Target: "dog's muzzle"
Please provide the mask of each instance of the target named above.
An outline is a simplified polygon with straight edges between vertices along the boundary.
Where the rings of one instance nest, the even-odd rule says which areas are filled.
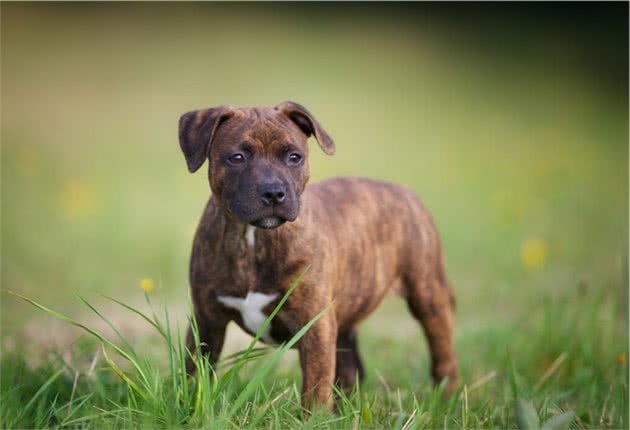
[[[289,187],[280,182],[258,184],[255,188],[253,193],[244,193],[231,200],[228,204],[231,213],[242,222],[259,228],[268,229],[276,228],[288,221],[294,221],[297,217],[299,210],[299,196]]]

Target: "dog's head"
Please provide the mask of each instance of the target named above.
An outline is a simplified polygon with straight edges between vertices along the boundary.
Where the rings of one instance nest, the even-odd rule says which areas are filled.
[[[311,114],[301,105],[291,102],[285,102],[275,107],[251,108],[235,108],[224,106],[189,112],[181,116],[179,124],[179,141],[190,172],[196,172],[207,158],[209,162],[209,179],[211,190],[231,216],[242,222],[263,228],[275,228],[287,221],[295,220],[300,210],[300,197],[309,178],[307,138],[313,134],[325,154],[333,154],[335,150],[334,142]]]

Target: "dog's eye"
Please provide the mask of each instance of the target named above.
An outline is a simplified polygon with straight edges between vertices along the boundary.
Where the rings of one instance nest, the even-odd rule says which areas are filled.
[[[228,162],[233,165],[237,165],[241,164],[245,162],[245,157],[244,155],[240,153],[237,153],[232,155],[228,158]]]
[[[300,154],[296,153],[290,153],[287,159],[289,164],[296,165],[300,163],[302,159],[302,157]]]

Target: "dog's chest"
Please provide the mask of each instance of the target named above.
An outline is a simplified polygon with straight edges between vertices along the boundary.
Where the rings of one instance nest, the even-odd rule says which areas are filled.
[[[218,296],[217,299],[225,306],[236,310],[240,313],[243,324],[250,333],[255,334],[259,332],[268,316],[262,310],[277,298],[277,294],[267,294],[256,292],[249,292],[245,298],[225,296]],[[261,339],[269,343],[273,343],[274,341],[270,334],[269,326],[261,335]]]
[[[234,320],[246,331],[253,335],[257,334],[261,329],[273,307],[273,303],[278,301],[284,295],[284,291],[279,286],[291,283],[282,276],[282,267],[287,263],[287,259],[281,249],[274,248],[275,243],[270,238],[254,227],[249,226],[243,231],[242,229],[234,243],[238,252],[238,257],[217,266],[226,271],[227,276],[220,278],[216,278],[215,296],[218,302],[226,308],[237,312],[240,317]],[[289,333],[278,315],[261,335],[261,340],[267,343],[276,343],[285,340]]]

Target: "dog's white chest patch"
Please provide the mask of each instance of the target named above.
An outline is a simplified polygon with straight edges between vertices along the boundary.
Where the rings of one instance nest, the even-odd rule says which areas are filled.
[[[217,299],[227,307],[240,311],[244,325],[253,333],[257,333],[261,328],[267,317],[263,312],[263,308],[273,301],[278,296],[275,294],[267,294],[256,292],[249,292],[245,298],[232,297],[226,296],[218,296]],[[269,326],[260,337],[266,342],[272,343],[274,342],[269,333]]]

